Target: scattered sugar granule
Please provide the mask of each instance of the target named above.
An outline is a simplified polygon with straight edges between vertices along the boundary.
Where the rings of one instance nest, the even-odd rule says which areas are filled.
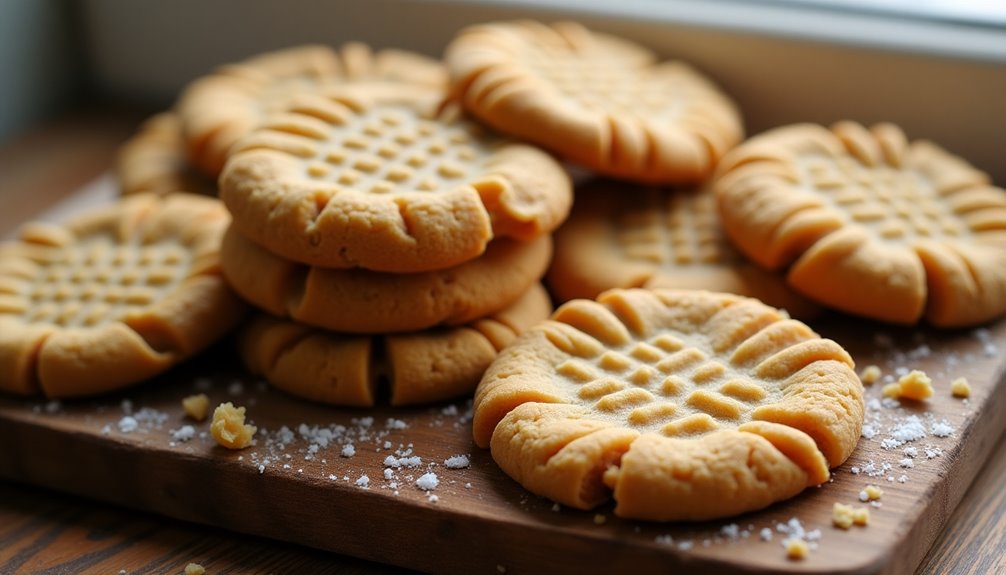
[[[868,440],[872,439],[878,434],[878,430],[874,425],[870,424],[864,424],[861,431],[861,436]]]
[[[202,393],[188,396],[182,399],[182,405],[186,416],[196,421],[201,422],[207,418],[209,410],[209,399],[206,394]]]
[[[899,461],[899,465],[903,468],[905,468],[909,469],[914,467],[914,463],[913,459],[907,457],[905,458],[904,458]]]
[[[353,457],[356,453],[355,447],[352,443],[348,443],[343,446],[340,454],[342,457],[347,458]]]
[[[672,535],[666,534],[664,535],[657,535],[655,538],[655,543],[665,545],[671,545],[674,543]]]
[[[430,491],[434,489],[440,484],[437,475],[432,472],[428,472],[420,477],[415,483],[418,488],[425,491]]]
[[[439,501],[439,496],[438,496],[434,494],[429,494],[427,500],[431,503],[435,503]]]
[[[561,511],[561,507],[559,503],[554,503],[551,508],[552,512],[557,512]],[[466,488],[469,485],[471,484],[466,484]]]
[[[125,433],[131,433],[137,430],[139,426],[137,420],[133,417],[128,415],[121,418],[118,423],[118,428],[120,432]]]
[[[759,535],[760,539],[767,542],[773,540],[773,533],[771,528],[766,527],[760,530]]]
[[[900,477],[899,475],[898,482],[900,483],[904,483],[908,482],[908,476],[903,474]]]
[[[916,447],[910,446],[904,449],[903,452],[907,457],[914,458],[918,456],[918,451]]]
[[[355,482],[355,485],[364,489],[369,488],[369,484],[370,480],[368,475],[364,474],[359,477]]]
[[[809,553],[809,546],[803,539],[791,538],[784,541],[783,544],[786,550],[786,557],[792,560],[801,560],[807,557]]]
[[[864,526],[868,525],[870,518],[870,512],[868,508],[864,507],[860,507],[853,510],[852,514],[853,524],[860,526]]]
[[[884,396],[897,399],[905,398],[920,401],[928,398],[933,395],[933,391],[932,382],[925,372],[918,370],[913,370],[908,373],[900,377],[897,383],[885,385],[882,391]]]
[[[842,529],[847,529],[852,526],[854,520],[853,517],[853,509],[851,505],[848,505],[837,502],[833,504],[832,521],[833,525]]]
[[[885,438],[881,443],[882,449],[894,449],[899,447],[908,442],[924,438],[927,434],[925,426],[920,418],[916,414],[906,418],[893,429],[889,437]]]
[[[400,430],[405,429],[409,426],[405,421],[398,419],[393,418],[389,418],[386,422],[385,427],[387,429]]]
[[[971,388],[968,381],[965,377],[957,377],[951,384],[951,392],[954,397],[963,398],[969,398],[971,393]]]
[[[205,570],[203,566],[199,564],[195,563],[189,563],[185,568],[184,575],[205,575]]]
[[[62,406],[60,401],[56,400],[51,400],[44,405],[44,411],[49,414],[53,414],[57,413],[61,410]]]
[[[874,501],[878,500],[882,497],[883,493],[882,489],[874,485],[867,485],[865,489],[860,492],[859,497],[860,501],[866,502],[867,501]]]
[[[170,433],[173,441],[186,442],[194,438],[196,434],[195,429],[190,425],[184,425],[179,429],[170,431]]]
[[[682,541],[678,543],[678,549],[682,551],[688,551],[694,547],[694,543],[689,540],[685,540],[687,541]]]
[[[951,436],[954,431],[954,427],[945,420],[933,423],[931,426],[930,431],[934,436],[943,438]]]
[[[882,377],[882,370],[876,365],[869,365],[861,372],[860,377],[861,380],[864,385],[872,385]]]
[[[927,445],[924,449],[925,454],[927,459],[933,459],[942,455],[942,451],[940,448]]]
[[[444,460],[444,464],[447,468],[452,469],[459,469],[466,468],[470,466],[470,461],[468,455],[456,455]]]
[[[244,387],[242,382],[238,381],[233,381],[235,382],[230,383],[227,389],[228,394],[232,396],[236,396],[241,395],[244,391]]]
[[[720,530],[720,534],[724,537],[730,540],[737,540],[740,535],[740,529],[738,525],[731,523],[733,524],[724,525]]]
[[[601,525],[606,523],[607,519],[605,515],[603,514],[595,514],[593,518],[593,521],[595,525]]]
[[[220,403],[214,411],[213,418],[210,429],[211,433],[218,444],[229,449],[242,449],[247,447],[252,443],[252,439],[257,430],[256,426],[245,424],[245,407],[236,407],[230,402]]]

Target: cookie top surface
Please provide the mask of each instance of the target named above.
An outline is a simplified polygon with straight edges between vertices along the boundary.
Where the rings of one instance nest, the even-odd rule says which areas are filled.
[[[983,322],[1006,311],[1006,246],[1006,190],[991,186],[986,175],[928,141],[909,142],[898,126],[881,123],[869,129],[853,122],[840,122],[830,129],[808,124],[777,128],[742,144],[721,163],[715,184],[722,214],[734,242],[753,259],[768,268],[790,267],[789,282],[808,296],[842,310],[896,323],[913,323],[923,316],[936,325],[959,326]]]
[[[115,172],[123,195],[146,193],[164,194],[181,191],[211,196],[217,196],[216,184],[212,179],[196,171],[189,162],[178,115],[172,112],[162,112],[145,121],[134,136],[121,146],[116,159]]]
[[[556,253],[549,272],[549,284],[558,299],[593,298],[610,288],[655,287],[707,290],[753,296],[801,316],[812,315],[814,307],[786,287],[781,276],[762,271],[734,248],[723,232],[713,195],[708,188],[675,189],[637,186],[611,181],[593,181],[577,189],[577,200],[569,219],[556,234]]]
[[[551,26],[525,21],[479,25],[463,30],[445,52],[453,88],[469,112],[499,130],[528,139],[600,173],[638,181],[688,183],[699,182],[710,173],[721,155],[743,137],[743,129],[735,105],[701,74],[681,62],[658,63],[653,52],[626,40],[588,30],[577,24],[564,21]]]
[[[292,101],[290,111],[267,118],[261,127],[237,144],[221,180],[221,195],[242,234],[284,257],[309,264],[337,268],[358,267],[391,272],[417,272],[454,266],[480,255],[492,236],[529,240],[552,231],[566,218],[572,199],[570,180],[556,160],[536,148],[497,138],[462,117],[455,106],[440,107],[442,92],[417,88],[407,91],[374,86],[336,88],[322,96],[305,96]]]
[[[28,393],[38,385],[50,396],[86,395],[132,383],[163,369],[204,347],[236,323],[243,308],[219,274],[218,254],[220,238],[229,218],[218,200],[177,193],[163,199],[144,193],[76,218],[60,226],[37,224],[25,226],[19,241],[0,246],[0,322],[5,326],[1,344],[5,361],[17,364],[0,387],[14,387]],[[99,345],[77,349],[89,341],[103,341]],[[194,325],[207,320],[209,325]]]
[[[230,147],[269,115],[285,108],[289,97],[299,93],[310,93],[347,82],[388,82],[396,84],[442,87],[446,84],[446,72],[437,61],[418,54],[391,49],[374,52],[366,45],[359,43],[348,43],[338,50],[322,45],[304,45],[258,55],[237,63],[221,66],[213,74],[197,79],[182,94],[177,107],[182,118],[184,131],[192,161],[208,174],[215,178],[222,169]]]
[[[827,468],[841,464],[856,445],[863,420],[862,388],[848,354],[835,342],[820,338],[806,326],[753,299],[704,291],[648,290],[610,290],[594,301],[575,300],[560,307],[550,320],[531,329],[505,350],[487,371],[476,392],[473,431],[477,445],[492,446],[494,458],[509,473],[531,489],[573,506],[590,507],[614,492],[625,515],[646,518],[705,518],[748,511],[827,479]],[[646,471],[647,463],[633,455],[631,473],[619,477],[618,461],[629,457],[637,440],[660,453],[652,464],[689,465],[676,450],[698,451],[718,445],[727,436],[758,443],[755,434],[767,440],[778,453],[761,445],[775,462],[787,459],[801,471],[780,480],[779,492],[752,487],[751,497],[738,495],[733,508],[710,506],[709,513],[687,506],[678,514],[672,501],[654,501],[661,509],[652,515],[633,510],[632,495],[620,494],[618,484]],[[596,432],[607,439],[590,448],[589,461],[564,462],[564,448],[580,453],[576,439]],[[553,481],[540,474],[551,465],[563,467],[566,479]],[[722,464],[746,474],[754,469],[746,459]],[[695,489],[704,488],[702,481],[719,479],[695,477]]]
[[[282,259],[244,238],[231,227],[225,235],[222,245],[221,264],[225,275],[236,292],[254,305],[278,317],[290,317],[306,324],[346,333],[380,333],[414,331],[441,325],[461,325],[493,313],[508,306],[541,279],[551,257],[551,238],[545,236],[526,242],[503,239],[492,241],[483,255],[453,268],[413,274],[393,274],[360,269],[343,270],[312,267]]]
[[[435,402],[471,394],[483,373],[499,351],[513,340],[525,329],[546,318],[552,309],[548,294],[540,284],[534,284],[504,309],[459,326],[443,327],[406,333],[366,336],[325,331],[293,321],[260,314],[247,324],[239,336],[239,349],[245,363],[252,372],[263,375],[270,383],[292,394],[313,401],[344,406],[371,406],[386,400],[393,405],[410,405]]]

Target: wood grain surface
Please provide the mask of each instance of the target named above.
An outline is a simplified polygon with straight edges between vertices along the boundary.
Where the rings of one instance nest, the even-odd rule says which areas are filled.
[[[594,571],[622,567],[663,572],[764,572],[911,573],[935,538],[940,540],[919,571],[926,573],[986,573],[1003,571],[1004,450],[998,441],[1006,421],[996,415],[1004,408],[1003,372],[1006,323],[1000,321],[987,332],[966,331],[937,334],[914,330],[893,330],[842,317],[814,326],[848,346],[860,364],[927,369],[936,381],[937,395],[924,405],[875,410],[881,433],[863,443],[829,483],[786,503],[736,519],[739,530],[750,534],[733,541],[723,531],[731,522],[669,526],[617,520],[608,506],[595,513],[560,509],[523,491],[497,470],[488,455],[471,445],[464,403],[401,411],[362,412],[313,407],[275,391],[244,375],[226,344],[158,379],[117,396],[56,405],[37,400],[3,400],[0,409],[0,476],[157,513],[127,511],[31,488],[0,484],[0,573],[106,572],[117,565],[129,572],[180,572],[204,537],[212,541],[215,572],[290,572],[285,567],[302,566],[308,572],[382,572],[388,569],[339,556],[161,519],[169,516],[425,570],[451,572]],[[245,404],[258,425],[274,432],[279,426],[343,424],[354,438],[355,454],[344,458],[338,441],[305,462],[309,442],[299,439],[267,464],[264,443],[242,453],[225,452],[203,439],[172,443],[170,431],[185,424],[179,402],[183,395],[208,386],[214,401],[231,400]],[[946,419],[954,431],[948,438],[927,437],[911,445],[942,450],[934,459],[916,458],[911,469],[900,467],[901,453],[879,447],[891,427],[912,413],[930,422]],[[805,562],[785,561],[778,531],[769,543],[757,538],[761,527],[772,527],[795,516],[809,529],[821,529],[820,545]],[[842,531],[829,526],[833,501],[852,503],[866,483],[879,483],[887,490],[868,527]],[[409,443],[424,462],[418,470],[393,472],[400,483],[397,496],[384,476],[386,451],[407,450]],[[120,432],[124,399],[130,400],[134,413],[146,407],[166,416],[159,428],[153,422],[132,433]],[[967,403],[949,397],[949,380],[959,375],[967,375],[976,393]],[[893,465],[892,482],[850,473],[853,466],[863,468],[871,461]],[[995,448],[997,455],[965,503],[942,528],[973,477]],[[438,474],[437,501],[414,486],[414,478],[429,468]],[[446,469],[443,460],[457,453],[470,453],[472,465],[465,469]],[[373,415],[372,431],[381,438],[361,440],[359,418]],[[384,428],[388,418],[407,423],[406,429]],[[365,489],[355,483],[365,473],[372,481]],[[879,385],[867,390],[868,397],[879,398]],[[277,568],[258,571],[254,560]],[[285,455],[298,462],[283,470]]]

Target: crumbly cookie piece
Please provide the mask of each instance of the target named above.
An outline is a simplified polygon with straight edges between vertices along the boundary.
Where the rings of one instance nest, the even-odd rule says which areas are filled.
[[[221,178],[221,197],[234,216],[234,226],[245,236],[284,258],[312,265],[336,268],[360,267],[378,271],[410,273],[456,266],[481,254],[493,236],[527,240],[552,232],[567,216],[573,197],[569,177],[557,162],[538,148],[490,136],[479,126],[463,119],[457,106],[440,107],[442,92],[435,90],[358,86],[335,89],[322,96],[299,97],[288,113],[274,115],[248,137],[238,143]]]
[[[462,325],[498,311],[514,302],[543,276],[551,256],[551,239],[548,235],[526,242],[504,239],[494,240],[482,256],[449,269],[411,274],[395,274],[359,269],[342,270],[307,266],[281,258],[245,239],[232,226],[224,236],[221,252],[222,269],[235,291],[251,303],[275,316],[292,318],[301,323],[347,333],[377,333],[415,331],[439,325]]]
[[[546,318],[552,310],[548,295],[540,285],[534,285],[511,306],[491,316],[473,321],[463,326],[380,336],[356,336],[325,331],[298,323],[261,314],[248,323],[239,337],[239,350],[247,367],[284,391],[309,400],[342,406],[372,406],[380,400],[382,386],[388,385],[388,400],[391,405],[410,405],[440,401],[470,394],[497,353],[525,329]]]
[[[808,123],[773,129],[740,145],[721,162],[714,184],[724,224],[736,246],[768,270],[789,267],[788,283],[804,295],[840,310],[893,323],[912,324],[923,318],[940,327],[968,326],[987,321],[1006,312],[1006,190],[991,186],[986,175],[928,141],[908,142],[900,127],[884,123],[869,128],[846,120],[829,129]]]
[[[185,89],[177,105],[192,162],[214,179],[223,168],[229,150],[236,141],[256,127],[269,115],[284,108],[291,95],[317,91],[334,84],[349,82],[388,82],[405,85],[399,89],[408,90],[409,85],[415,84],[440,88],[446,85],[446,72],[439,62],[418,54],[391,49],[374,52],[364,44],[354,42],[345,44],[339,51],[324,45],[304,45],[258,55],[237,63],[221,66],[214,73],[196,80]]]
[[[218,200],[187,194],[156,195],[140,194],[74,218],[63,225],[33,224],[25,226],[18,241],[0,245],[0,390],[21,394],[43,393],[53,398],[91,395],[113,390],[147,379],[208,346],[239,322],[245,308],[219,272],[219,244],[230,218]]]
[[[594,32],[570,21],[549,25],[528,21],[480,24],[463,30],[448,47],[445,56],[454,94],[471,114],[500,131],[526,139],[597,172],[632,181],[676,183],[697,183],[708,177],[723,154],[743,138],[743,126],[735,104],[708,79],[681,61],[659,62],[652,52],[630,41]]]
[[[551,318],[526,332],[493,362],[476,390],[473,425],[474,442],[490,449],[499,467],[529,490],[569,506],[588,509],[614,497],[617,516],[648,520],[701,520],[733,515],[765,507],[828,480],[828,469],[843,463],[858,442],[864,414],[862,388],[849,355],[836,342],[820,338],[806,326],[753,299],[701,290],[608,290],[595,301],[577,299],[560,307]]]
[[[217,193],[215,181],[194,169],[189,162],[178,116],[172,112],[163,112],[148,119],[140,128],[137,133],[120,148],[115,165],[115,172],[123,195],[146,193],[164,194],[181,191],[216,197]]]
[[[803,318],[815,315],[817,307],[788,288],[781,276],[763,270],[736,251],[726,238],[717,214],[714,195],[706,188],[674,189],[636,186],[612,181],[596,181],[577,188],[575,205],[568,220],[555,234],[555,253],[548,275],[548,285],[560,302],[578,298],[592,299],[608,289],[639,287],[655,288],[700,289],[751,296]]]

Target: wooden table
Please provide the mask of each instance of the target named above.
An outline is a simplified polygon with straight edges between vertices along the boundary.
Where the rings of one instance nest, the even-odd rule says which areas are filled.
[[[0,573],[181,573],[189,561],[199,562],[211,573],[373,573],[402,572],[394,568],[285,543],[275,542],[117,508],[27,486],[0,482]],[[131,131],[141,116],[134,113],[90,111],[76,114],[0,146],[0,235],[6,233],[107,170],[118,145]],[[917,573],[1006,573],[1006,455],[1006,447],[1000,442],[952,517],[949,524],[921,564]]]

